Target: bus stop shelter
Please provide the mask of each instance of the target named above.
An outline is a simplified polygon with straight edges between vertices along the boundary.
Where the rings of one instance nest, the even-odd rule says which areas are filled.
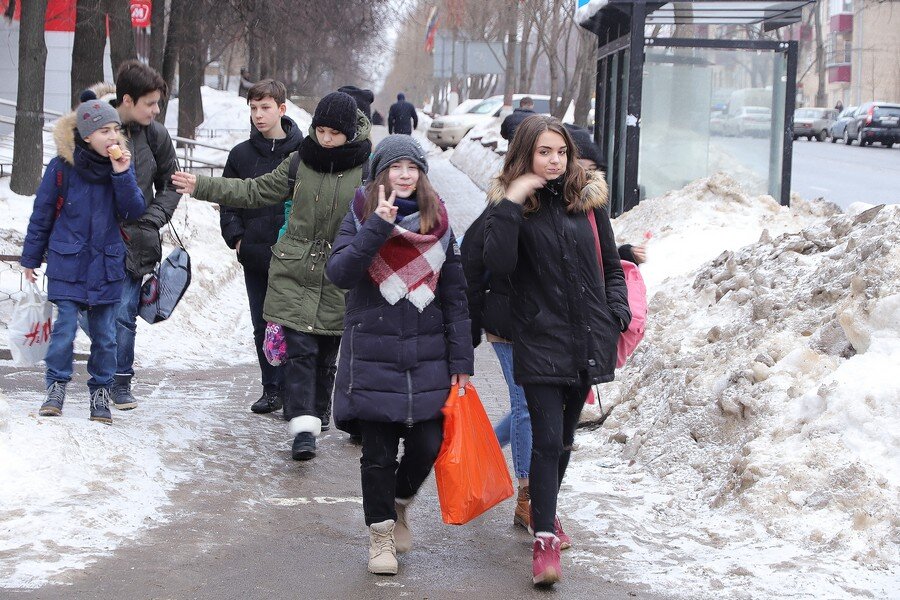
[[[644,0],[579,0],[578,22],[599,37],[594,135],[606,158],[613,216],[635,207],[642,199],[680,188],[691,181],[722,171],[737,179],[749,194],[768,194],[786,206],[789,202],[791,172],[792,122],[796,96],[797,42],[766,39],[747,39],[748,31],[772,31],[800,21],[802,8],[814,0],[772,1],[726,1],[652,2]],[[688,26],[704,38],[665,37]]]

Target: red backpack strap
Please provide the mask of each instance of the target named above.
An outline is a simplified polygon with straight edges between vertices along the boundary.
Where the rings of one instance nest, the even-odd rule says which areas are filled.
[[[594,243],[597,257],[601,270],[601,275],[603,275],[603,260],[601,246],[600,244],[598,227],[593,209],[591,209],[587,215],[593,234]]]
[[[63,190],[64,177],[63,172],[63,167],[61,166],[56,172],[56,187],[57,193],[56,206],[54,220],[58,219],[64,205],[65,201]]]

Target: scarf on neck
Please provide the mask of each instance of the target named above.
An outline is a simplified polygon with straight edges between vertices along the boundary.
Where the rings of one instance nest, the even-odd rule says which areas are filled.
[[[420,213],[416,212],[404,217],[397,223],[371,263],[367,273],[379,288],[381,294],[392,306],[405,297],[421,312],[434,300],[440,272],[451,241],[449,222],[445,207],[442,202],[439,206],[438,223],[426,234],[418,233],[420,228]],[[354,217],[358,228],[362,225],[362,213],[365,202],[365,188],[359,188],[352,204]],[[381,218],[373,214],[369,218]]]
[[[345,171],[364,164],[369,158],[371,151],[371,142],[367,139],[360,141],[352,142],[333,148],[324,148],[317,143],[312,134],[303,138],[299,150],[302,161],[316,172],[323,173],[333,173]]]

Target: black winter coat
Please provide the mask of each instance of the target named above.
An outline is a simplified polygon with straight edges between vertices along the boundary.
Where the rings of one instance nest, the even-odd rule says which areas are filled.
[[[142,191],[147,209],[140,218],[123,222],[122,227],[126,248],[126,270],[135,278],[152,272],[161,259],[161,244],[159,230],[169,222],[181,198],[171,181],[171,176],[178,168],[174,147],[169,133],[161,123],[153,120],[147,127],[134,122],[127,124],[123,129],[132,158],[138,185]]]
[[[241,247],[237,257],[245,269],[267,273],[271,257],[271,247],[277,241],[278,233],[285,221],[284,202],[259,208],[245,209],[220,206],[220,224],[224,241],[233,250],[241,240]],[[281,125],[287,135],[284,139],[268,140],[254,127],[248,140],[237,145],[230,151],[223,173],[223,177],[245,179],[251,179],[274,171],[290,154],[298,149],[303,138],[302,133],[294,121],[284,116]]]
[[[515,131],[519,124],[526,118],[535,114],[536,114],[534,110],[528,109],[517,108],[503,120],[500,131],[501,137],[511,142],[514,136]]]
[[[490,207],[487,207],[466,231],[461,248],[461,258],[467,283],[467,297],[469,305],[473,346],[477,347],[481,343],[482,330],[507,340],[513,340],[514,327],[510,311],[510,300],[511,284],[509,276],[492,276],[485,266],[483,257],[485,224]]]
[[[583,371],[592,383],[608,382],[614,378],[618,337],[631,321],[626,286],[608,215],[602,208],[607,200],[606,181],[594,174],[582,192],[586,207],[594,212],[600,235],[603,258],[603,276],[597,260],[593,232],[585,213],[567,213],[560,187],[553,182],[539,191],[540,209],[525,217],[523,207],[505,198],[505,190],[496,185],[489,193],[490,207],[485,223],[484,263],[494,276],[510,275],[512,287],[510,305],[514,328],[514,374],[517,384],[577,385]]]
[[[358,229],[352,212],[344,218],[326,267],[326,275],[337,286],[347,289],[343,335],[334,392],[334,415],[337,426],[352,433],[357,419],[410,424],[437,418],[448,397],[451,373],[473,373],[474,361],[465,291],[465,280],[455,243],[451,240],[439,277],[434,300],[421,312],[405,298],[392,305],[384,298],[367,272],[372,260],[392,231],[394,226],[374,214]]]
[[[413,130],[418,126],[418,119],[416,110],[413,104],[407,101],[403,100],[395,103],[389,108],[388,123],[389,134],[407,134],[411,135]]]

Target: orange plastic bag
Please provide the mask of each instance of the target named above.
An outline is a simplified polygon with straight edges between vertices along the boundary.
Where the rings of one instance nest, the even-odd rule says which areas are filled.
[[[442,410],[445,418],[443,443],[434,467],[443,521],[448,524],[462,525],[479,516],[497,504],[513,495],[513,487],[505,459],[490,422],[475,389],[470,384],[465,387],[463,396],[458,396],[458,385],[452,386],[448,399]]]

